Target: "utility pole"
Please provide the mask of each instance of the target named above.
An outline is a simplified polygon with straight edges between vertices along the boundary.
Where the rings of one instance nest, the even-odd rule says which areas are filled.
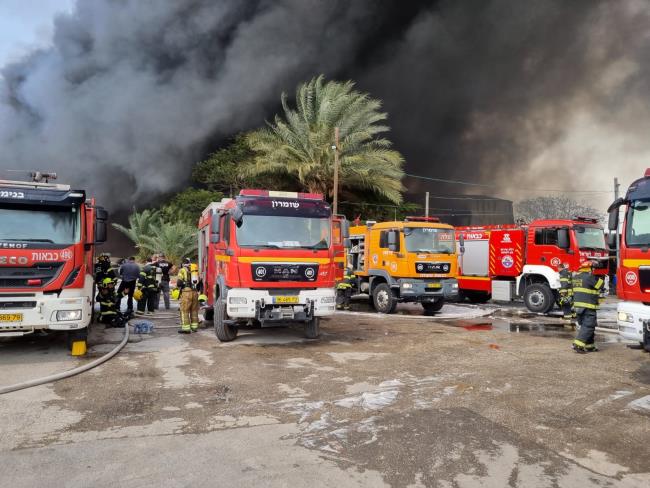
[[[335,138],[334,145],[331,147],[334,151],[334,170],[333,193],[333,213],[336,214],[338,213],[338,198],[339,160],[339,127],[335,127],[334,138]]]
[[[425,194],[425,217],[429,217],[429,193],[428,190]]]
[[[617,268],[620,261],[620,242],[618,224],[617,226],[615,243],[616,241],[616,262]],[[614,179],[614,196],[615,202],[619,197],[619,189],[620,185],[616,176]],[[615,211],[619,212],[620,207]],[[617,221],[618,223],[618,218]]]

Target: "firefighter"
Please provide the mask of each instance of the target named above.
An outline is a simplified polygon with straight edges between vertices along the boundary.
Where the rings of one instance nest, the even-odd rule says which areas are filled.
[[[102,284],[105,278],[110,278],[114,284],[117,282],[117,272],[112,266],[109,253],[102,253],[97,259],[94,269],[94,274],[95,282],[98,287]]]
[[[154,312],[154,302],[158,286],[156,281],[155,268],[150,265],[145,265],[140,273],[140,275],[137,286],[142,291],[142,299],[138,302],[136,314],[141,315],[146,314],[151,316]]]
[[[582,262],[578,271],[573,280],[574,304],[577,321],[579,325],[579,330],[577,335],[573,342],[573,350],[578,353],[594,352],[598,350],[594,343],[595,329],[597,325],[597,311],[599,307],[599,297],[605,281],[593,274],[593,261],[587,260]]]
[[[352,293],[353,288],[356,284],[356,277],[353,272],[352,268],[348,267],[345,271],[344,276],[342,281],[337,284],[337,297],[336,301],[337,305],[337,309],[341,309],[350,310],[350,304]]]
[[[115,283],[110,277],[106,277],[98,285],[98,293],[96,299],[100,306],[99,322],[106,324],[106,328],[112,327],[117,315],[115,293]]]
[[[570,272],[568,264],[562,263],[559,270],[560,280],[560,284],[561,286],[559,291],[560,297],[560,304],[563,314],[563,319],[568,325],[572,324],[575,318],[575,311],[573,305],[573,296],[572,273]]]
[[[177,281],[177,286],[180,291],[180,328],[179,333],[187,334],[198,330],[199,320],[198,316],[199,306],[199,294],[202,288],[198,273],[198,265],[191,263],[189,259],[185,259],[178,274]]]

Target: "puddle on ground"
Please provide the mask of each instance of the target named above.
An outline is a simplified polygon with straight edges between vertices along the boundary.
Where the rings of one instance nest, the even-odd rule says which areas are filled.
[[[575,337],[575,331],[565,327],[560,323],[532,323],[506,319],[502,318],[479,318],[477,319],[463,319],[447,320],[441,323],[454,327],[459,327],[469,331],[481,332],[482,331],[500,331],[514,333],[523,333],[543,337],[570,338]],[[613,334],[596,334],[596,341],[602,343],[621,342],[620,336]]]

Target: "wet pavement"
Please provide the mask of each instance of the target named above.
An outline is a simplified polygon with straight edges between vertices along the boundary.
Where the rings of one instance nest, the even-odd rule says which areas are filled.
[[[650,355],[627,349],[608,333],[599,334],[601,353],[576,356],[569,347],[573,335],[557,318],[529,315],[513,306],[449,304],[435,317],[418,315],[416,306],[407,306],[397,315],[378,315],[355,304],[354,309],[322,322],[322,336],[316,340],[305,339],[301,328],[241,329],[238,339],[226,345],[217,341],[210,326],[188,337],[175,333],[175,313],[158,313],[153,334],[135,335],[119,356],[89,373],[49,385],[0,396],[0,477],[7,486],[128,486],[279,486],[504,487],[646,487],[650,481]],[[31,374],[52,373],[91,360],[65,357],[56,338],[41,342],[36,338],[0,343],[0,378],[24,379]],[[96,357],[111,349],[121,336],[121,330],[96,328],[89,357]]]

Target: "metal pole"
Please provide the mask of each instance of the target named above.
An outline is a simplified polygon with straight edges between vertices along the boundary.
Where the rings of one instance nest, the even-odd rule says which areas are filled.
[[[335,127],[335,131],[334,156],[334,170],[333,193],[333,213],[336,214],[338,213],[338,199],[339,161],[339,127]]]
[[[620,235],[618,225],[616,231],[616,240],[615,238],[616,246],[616,262],[617,268],[620,261]],[[620,185],[616,176],[614,179],[614,198],[616,201],[619,197],[619,189]],[[620,212],[620,207],[615,211]]]
[[[426,192],[425,195],[425,217],[429,217],[429,192]]]

